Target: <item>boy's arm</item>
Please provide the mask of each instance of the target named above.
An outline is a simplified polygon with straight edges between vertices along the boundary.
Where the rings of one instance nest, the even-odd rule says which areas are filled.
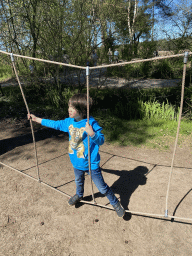
[[[46,119],[39,118],[32,114],[28,115],[27,114],[28,118],[28,119],[32,118],[32,121],[34,121],[41,124],[41,125],[51,128],[65,132],[68,132],[68,126],[67,119],[63,120],[57,121]]]
[[[32,119],[31,120],[40,124],[41,124],[42,120],[41,118],[37,117],[36,116],[32,114],[29,114],[27,115],[28,119]]]
[[[85,132],[87,132],[91,138],[95,143],[95,144],[100,145],[102,145],[104,142],[104,136],[101,132],[101,130],[102,128],[97,125],[93,125],[95,126],[93,127],[87,123],[86,122]]]

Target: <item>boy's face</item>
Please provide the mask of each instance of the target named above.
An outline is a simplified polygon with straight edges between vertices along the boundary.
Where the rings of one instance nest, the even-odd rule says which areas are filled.
[[[69,113],[69,117],[71,118],[75,118],[79,117],[79,114],[77,110],[69,103],[68,111]]]

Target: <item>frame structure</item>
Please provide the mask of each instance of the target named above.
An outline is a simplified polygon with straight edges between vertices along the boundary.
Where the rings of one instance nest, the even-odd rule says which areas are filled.
[[[192,54],[192,52],[187,52],[180,54],[173,55],[167,56],[157,57],[146,59],[136,60],[132,61],[100,66],[92,67],[86,67],[73,65],[64,63],[35,58],[6,52],[0,50],[0,53],[10,55],[13,66],[15,73],[25,104],[28,114],[30,114],[30,112],[20,81],[15,64],[14,60],[14,56],[17,57],[29,59],[53,64],[65,66],[86,70],[87,99],[87,119],[89,123],[89,82],[90,70],[95,69],[100,69],[109,67],[120,66],[124,66],[130,64],[145,62],[178,57],[184,57],[184,62],[182,82],[181,95],[180,111],[179,116],[177,131],[173,153],[170,170],[169,178],[168,182],[166,199],[165,206],[165,214],[156,214],[140,212],[136,212],[131,210],[126,210],[127,213],[131,213],[137,215],[153,217],[186,220],[192,222],[192,218],[188,218],[173,216],[168,214],[168,203],[169,193],[171,181],[176,150],[177,146],[180,127],[184,95],[184,89],[186,73],[186,65],[188,60],[188,56]],[[40,179],[39,168],[35,138],[33,128],[32,120],[30,118],[30,123],[33,140],[35,154],[37,173],[38,179],[31,176],[0,161],[0,165],[2,165],[15,171],[27,177],[39,182],[43,185],[48,187],[70,198],[71,196],[64,192],[63,192],[56,188],[44,182]],[[92,196],[93,200],[92,202],[81,200],[81,202],[88,204],[93,205],[112,210],[114,209],[105,205],[97,204],[94,197],[93,186],[92,179],[90,174],[92,190]],[[90,149],[89,147],[88,151],[89,171],[91,175],[90,162]],[[89,135],[88,137],[88,148],[89,146]]]

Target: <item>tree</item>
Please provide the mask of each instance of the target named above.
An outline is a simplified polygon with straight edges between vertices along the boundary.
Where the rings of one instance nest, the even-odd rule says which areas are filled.
[[[138,0],[125,0],[127,1],[119,0],[115,0],[114,3],[114,7],[115,11],[111,21],[115,22],[115,28],[117,32],[118,37],[120,40],[124,45],[124,53],[126,53],[126,58],[128,58],[132,56],[137,56],[137,51],[139,40],[142,38],[149,37],[149,35],[151,27],[151,17],[149,13],[146,12],[149,8],[149,4],[143,2]]]
[[[161,21],[161,24],[163,21],[162,31],[164,34],[166,39],[170,42],[172,42],[172,44],[171,48],[176,50],[174,51],[178,51],[182,49],[190,49],[191,45],[192,27],[192,5],[191,1],[187,0],[182,0],[177,2],[173,1],[171,2],[169,7],[171,11],[171,15],[167,16],[166,19],[166,23],[170,25],[169,26],[165,26],[165,20]]]

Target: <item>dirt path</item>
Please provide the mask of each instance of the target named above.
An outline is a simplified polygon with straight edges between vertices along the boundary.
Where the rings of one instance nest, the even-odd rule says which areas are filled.
[[[119,219],[114,211],[95,206],[80,204],[75,207],[69,207],[67,203],[67,197],[49,188],[6,167],[0,166],[0,249],[0,256],[38,256],[42,255],[49,256],[91,256],[130,256],[147,255],[162,256],[191,255],[192,249],[192,222],[185,220],[178,220],[170,221],[170,219],[126,214],[125,219]],[[112,188],[115,193],[120,199],[125,208],[134,211],[161,214],[165,214],[165,201],[171,161],[172,151],[162,152],[145,148],[121,147],[105,144],[101,148],[101,163],[105,180]],[[46,129],[42,129],[36,132],[37,146],[41,180],[72,196],[75,192],[74,175],[67,153],[68,143],[68,138],[65,134]],[[25,121],[16,123],[9,120],[3,120],[0,125],[0,146],[1,152],[0,161],[37,178],[33,148],[31,141],[30,129]],[[191,183],[192,177],[192,148],[178,148],[176,156],[170,190],[168,205],[169,214],[182,217],[192,218],[192,187]],[[91,191],[89,177],[86,177],[85,192],[85,200],[90,200]],[[109,205],[107,199],[100,195],[94,186],[97,203]]]
[[[177,86],[181,83],[181,79],[130,79],[130,80],[122,78],[110,77],[106,77],[104,72],[99,71],[101,70],[95,71],[95,70],[90,73],[90,77],[89,81],[90,87],[101,87],[99,88],[107,87],[111,88],[118,87],[123,87],[136,88],[145,89],[156,88],[173,87]],[[79,84],[78,76],[75,74],[72,76],[68,76],[61,78],[61,82],[67,84]],[[12,87],[18,86],[18,82],[14,79],[10,79],[0,83],[1,88],[8,86],[14,86]],[[85,71],[80,73],[81,75],[80,79],[81,83],[86,83],[86,76]],[[22,81],[22,79],[21,78],[21,83],[23,86],[26,85],[26,80]],[[54,81],[54,79],[50,77],[50,81]]]

